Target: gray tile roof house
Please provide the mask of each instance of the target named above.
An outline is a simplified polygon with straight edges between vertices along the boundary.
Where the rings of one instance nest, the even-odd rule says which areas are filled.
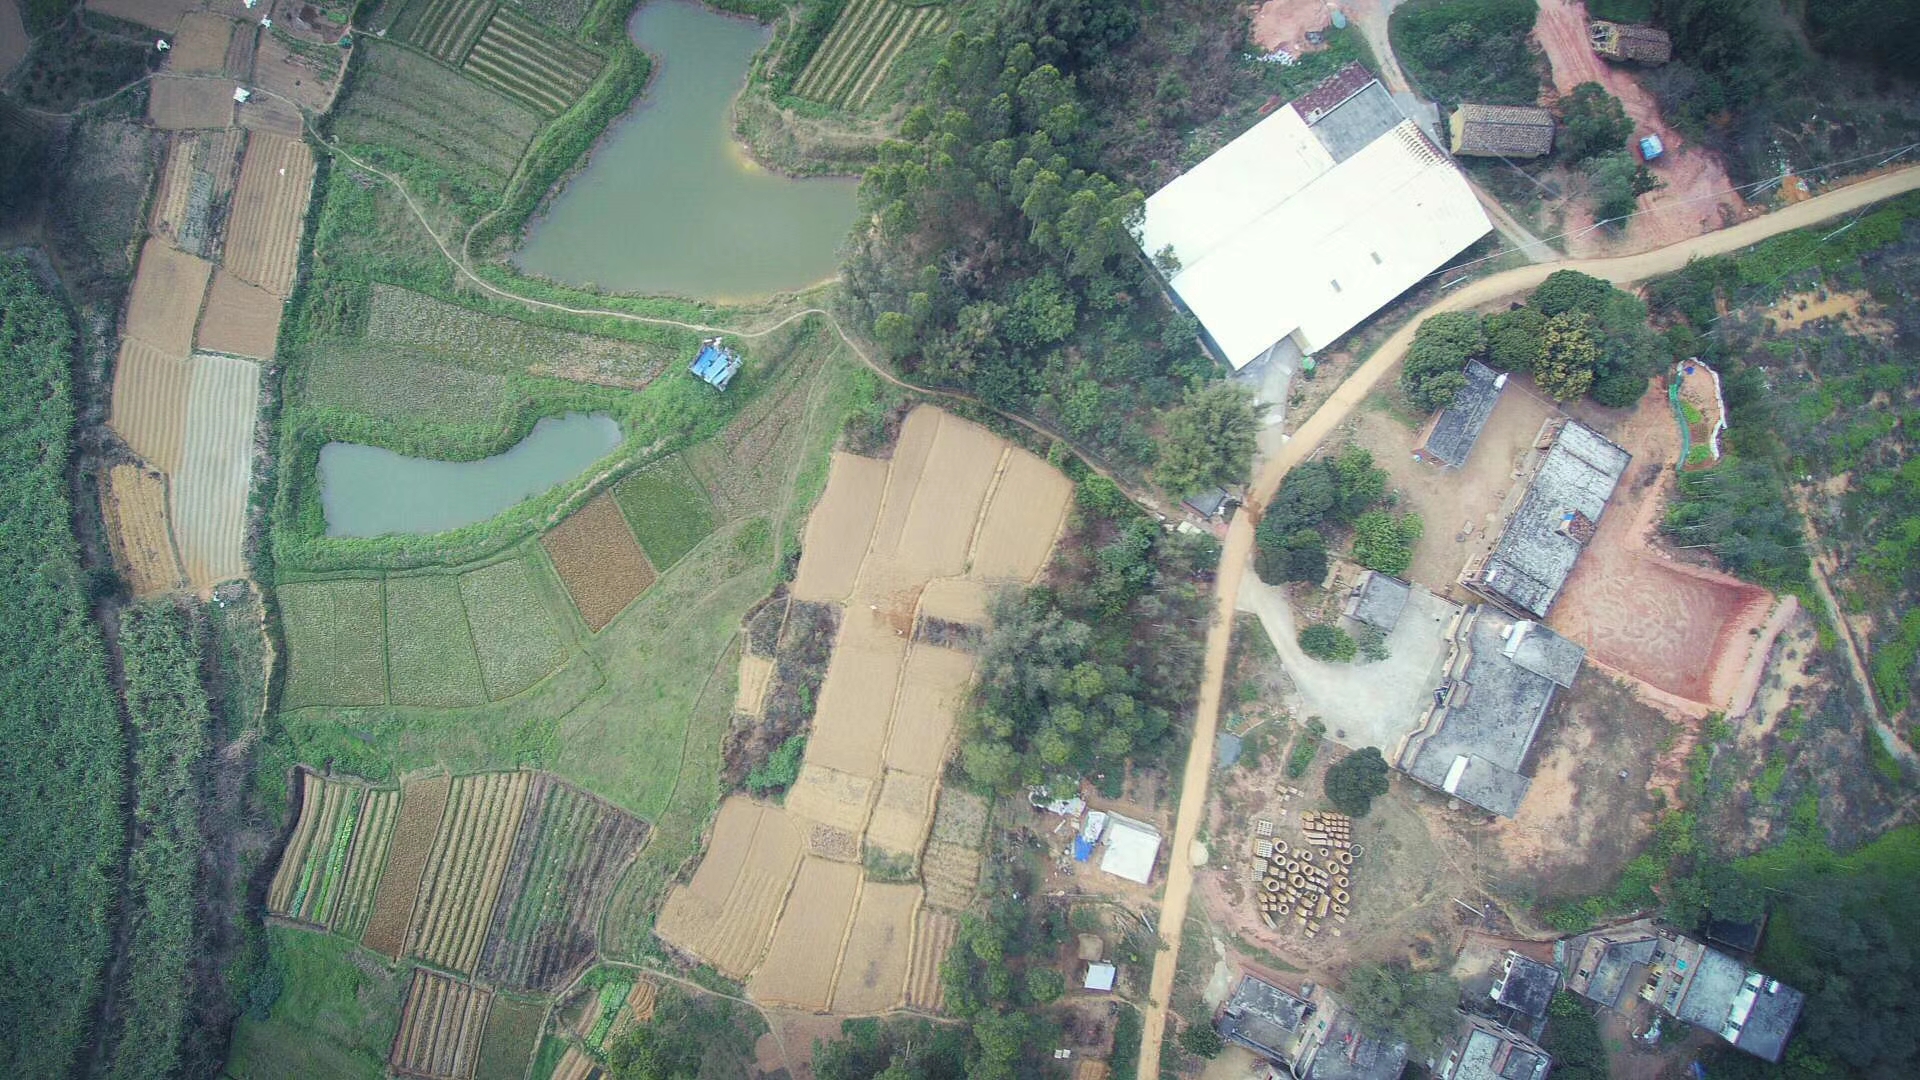
[[[1555,126],[1553,115],[1548,109],[1534,107],[1462,104],[1449,117],[1450,150],[1454,155],[1513,157],[1540,157],[1552,151]]]
[[[1468,384],[1458,391],[1449,405],[1435,414],[1428,427],[1426,436],[1419,450],[1421,455],[1453,468],[1462,467],[1466,462],[1496,404],[1505,380],[1502,375],[1479,361],[1469,361],[1463,371]]]
[[[1640,62],[1650,64],[1664,64],[1671,59],[1672,50],[1670,36],[1664,31],[1653,27],[1596,20],[1589,24],[1590,41],[1595,53],[1608,59]]]
[[[1521,1034],[1505,1029],[1479,1017],[1468,1017],[1464,1040],[1456,1051],[1449,1056],[1438,1074],[1441,1080],[1544,1080],[1552,1064],[1550,1056],[1539,1046]]]
[[[1491,988],[1490,996],[1497,1002],[1530,1017],[1537,1018],[1544,1017],[1553,996],[1559,985],[1560,973],[1556,967],[1510,951],[1505,958],[1502,979]]]
[[[1294,1054],[1307,1019],[1313,1014],[1314,1006],[1303,998],[1248,973],[1241,980],[1216,1021],[1216,1027],[1223,1037],[1275,1061],[1289,1062]]]
[[[1804,994],[1767,976],[1724,954],[1707,948],[1672,1012],[1678,1019],[1718,1035],[1740,1049],[1771,1062],[1778,1062],[1803,1006]]]
[[[1517,614],[1544,618],[1568,578],[1583,547],[1592,536],[1610,498],[1632,459],[1629,453],[1580,423],[1567,421],[1542,456],[1527,489],[1491,553],[1477,569],[1470,567],[1461,582],[1478,594]]]
[[[1448,662],[1444,685],[1435,691],[1435,703],[1401,750],[1398,767],[1420,782],[1490,812],[1514,817],[1530,786],[1530,779],[1520,773],[1556,689],[1570,686],[1584,658],[1584,650],[1540,624],[1511,618],[1484,604],[1469,612],[1456,631],[1454,651]]]
[[[1573,938],[1568,943],[1568,965],[1566,985],[1569,990],[1609,1008],[1619,1008],[1628,985],[1638,987],[1644,980],[1646,970],[1662,947],[1660,937],[1649,929],[1629,926],[1594,932]]]
[[[1358,584],[1351,592],[1343,608],[1343,615],[1385,633],[1390,633],[1396,625],[1410,595],[1410,584],[1377,571],[1367,570],[1361,577]]]

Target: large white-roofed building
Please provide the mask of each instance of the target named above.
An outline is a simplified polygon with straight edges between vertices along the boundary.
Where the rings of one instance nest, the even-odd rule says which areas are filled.
[[[1294,350],[1305,356],[1326,347],[1491,230],[1490,223],[1463,175],[1366,69],[1353,63],[1285,106],[1147,199],[1140,244],[1151,257],[1170,249],[1177,263],[1169,284],[1203,327],[1216,349],[1237,370],[1275,351]]]

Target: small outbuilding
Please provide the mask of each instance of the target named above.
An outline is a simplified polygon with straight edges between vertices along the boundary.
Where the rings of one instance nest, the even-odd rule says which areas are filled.
[[[1113,814],[1106,832],[1105,851],[1101,864],[1102,871],[1141,884],[1148,884],[1163,838],[1154,827],[1117,814]]]
[[[1408,583],[1380,572],[1369,570],[1362,574],[1343,607],[1345,616],[1385,634],[1392,632],[1407,604],[1411,588]]]
[[[1515,158],[1528,158],[1544,156],[1552,151],[1555,126],[1553,114],[1547,109],[1535,107],[1462,104],[1449,117],[1450,151],[1457,156],[1481,156]]]
[[[1457,390],[1451,402],[1436,413],[1427,424],[1417,455],[1423,460],[1436,462],[1448,468],[1459,468],[1465,465],[1496,405],[1508,377],[1477,360],[1470,360],[1461,371],[1467,383]]]
[[[689,367],[692,374],[723,392],[732,379],[740,371],[743,362],[737,354],[725,346],[722,338],[717,337],[703,341],[701,350]]]
[[[1091,991],[1110,992],[1114,989],[1117,977],[1117,969],[1114,964],[1103,962],[1089,963],[1083,984],[1084,988]]]
[[[1560,972],[1555,966],[1509,951],[1503,965],[1502,977],[1489,991],[1495,1001],[1531,1018],[1543,1018],[1560,981]]]
[[[1590,23],[1590,42],[1595,53],[1605,59],[1656,65],[1667,63],[1672,57],[1671,40],[1666,32],[1654,27],[1625,24],[1597,20]]]

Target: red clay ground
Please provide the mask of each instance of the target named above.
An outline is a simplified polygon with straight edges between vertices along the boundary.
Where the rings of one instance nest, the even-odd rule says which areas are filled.
[[[1720,572],[1678,561],[1656,535],[1657,519],[1671,491],[1679,446],[1679,431],[1662,387],[1654,386],[1630,414],[1594,408],[1576,410],[1601,414],[1582,417],[1633,454],[1632,464],[1548,619],[1553,628],[1587,648],[1589,660],[1648,685],[1654,699],[1689,714],[1728,708],[1738,696],[1751,652],[1770,643],[1758,640],[1773,606],[1773,594]]]
[[[1640,214],[1631,220],[1623,234],[1604,230],[1581,232],[1592,220],[1585,207],[1569,205],[1566,222],[1568,254],[1575,258],[1636,253],[1687,239],[1722,227],[1729,219],[1746,215],[1747,209],[1739,195],[1728,191],[1732,185],[1723,167],[1709,152],[1688,143],[1661,118],[1653,95],[1641,87],[1629,68],[1611,65],[1594,54],[1588,41],[1589,16],[1581,0],[1538,0],[1540,13],[1533,33],[1549,58],[1555,91],[1565,93],[1583,82],[1598,82],[1619,99],[1635,125],[1635,138],[1652,132],[1659,135],[1667,151],[1651,168],[1664,186],[1639,198]]]
[[[1326,46],[1308,46],[1305,35],[1308,30],[1326,30],[1331,24],[1336,5],[1326,0],[1268,0],[1255,6],[1250,37],[1261,49],[1268,52],[1283,48],[1297,56],[1309,52],[1318,51]]]

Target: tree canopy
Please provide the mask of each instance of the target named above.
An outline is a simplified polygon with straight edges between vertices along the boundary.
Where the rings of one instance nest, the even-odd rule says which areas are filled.
[[[1598,82],[1587,82],[1578,85],[1560,100],[1558,107],[1561,129],[1558,139],[1558,149],[1567,161],[1577,162],[1622,149],[1633,132],[1633,125],[1619,100],[1610,94]]]
[[[1364,817],[1370,810],[1372,800],[1389,790],[1389,769],[1378,747],[1365,747],[1346,756],[1329,768],[1324,780],[1325,794],[1336,810],[1355,818]]]
[[[1240,384],[1221,379],[1190,391],[1182,405],[1167,416],[1167,431],[1156,472],[1160,485],[1174,494],[1188,494],[1211,487],[1241,482],[1250,474],[1259,426],[1259,411],[1250,393]]]
[[[1451,1036],[1459,1020],[1460,985],[1444,972],[1414,972],[1404,964],[1364,964],[1350,971],[1339,993],[1341,1004],[1350,1009],[1364,1031],[1372,1037],[1405,1040],[1415,1058],[1434,1054]]]
[[[1488,344],[1481,317],[1475,312],[1445,312],[1429,317],[1418,327],[1400,375],[1400,385],[1416,408],[1427,412],[1446,407],[1466,382],[1462,369],[1468,361],[1483,354]]]

